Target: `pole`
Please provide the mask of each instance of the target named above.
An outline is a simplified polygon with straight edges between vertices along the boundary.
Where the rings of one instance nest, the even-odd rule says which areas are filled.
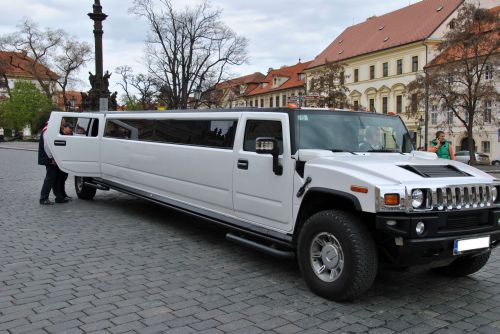
[[[95,74],[97,79],[102,81],[103,73],[103,60],[102,39],[103,33],[102,26],[102,22],[106,19],[107,15],[102,12],[102,7],[99,0],[95,0],[93,7],[93,12],[87,15],[94,21],[94,30],[93,30],[95,42],[95,68],[96,72]]]

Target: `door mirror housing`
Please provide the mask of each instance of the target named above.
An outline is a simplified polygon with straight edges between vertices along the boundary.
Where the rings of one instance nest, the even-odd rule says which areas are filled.
[[[257,137],[256,142],[255,150],[256,148],[256,153],[261,154],[271,154],[273,158],[273,172],[277,175],[282,175],[283,171],[283,166],[279,165],[279,149],[278,142],[275,138],[271,137]]]

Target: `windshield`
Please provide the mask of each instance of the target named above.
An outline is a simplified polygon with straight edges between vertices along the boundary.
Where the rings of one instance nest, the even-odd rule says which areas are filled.
[[[408,153],[413,150],[413,144],[406,128],[399,117],[388,116],[377,114],[373,114],[353,112],[330,112],[310,110],[301,110],[296,114],[297,147],[300,149],[319,149],[330,150],[336,152],[395,152]]]

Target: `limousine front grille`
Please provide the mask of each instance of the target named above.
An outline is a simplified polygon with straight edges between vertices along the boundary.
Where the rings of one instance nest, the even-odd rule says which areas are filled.
[[[481,208],[491,207],[493,204],[493,197],[492,193],[493,185],[483,185],[475,184],[477,185],[455,186],[450,186],[431,189],[424,189],[426,192],[426,203],[425,207],[420,208],[420,210],[457,210]],[[419,209],[414,209],[418,211]]]

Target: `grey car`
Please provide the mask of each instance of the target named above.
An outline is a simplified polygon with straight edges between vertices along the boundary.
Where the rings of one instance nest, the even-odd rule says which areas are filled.
[[[470,152],[468,151],[460,151],[456,152],[455,157],[456,161],[459,161],[468,164],[470,164]],[[480,165],[490,165],[490,159],[488,155],[487,154],[479,153],[475,153],[476,163]]]

